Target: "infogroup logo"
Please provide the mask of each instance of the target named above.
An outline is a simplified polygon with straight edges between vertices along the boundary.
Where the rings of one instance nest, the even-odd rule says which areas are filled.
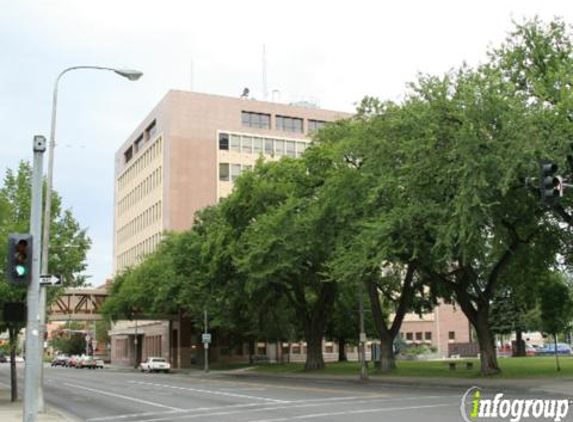
[[[573,405],[572,401],[567,399],[510,399],[504,398],[504,393],[496,393],[490,398],[486,398],[479,387],[473,387],[466,391],[462,398],[460,410],[462,417],[465,422],[474,422],[480,420],[497,418],[499,420],[507,419],[511,422],[519,422],[525,419],[538,419],[551,420],[555,422],[560,422],[567,416],[570,406]]]

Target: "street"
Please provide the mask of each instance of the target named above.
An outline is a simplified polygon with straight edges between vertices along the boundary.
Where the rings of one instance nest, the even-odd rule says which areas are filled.
[[[131,422],[188,421],[197,420],[249,422],[278,422],[296,420],[341,421],[378,421],[382,418],[404,421],[460,421],[460,401],[464,392],[453,389],[439,389],[427,387],[405,387],[367,383],[308,380],[244,378],[238,379],[232,376],[212,374],[205,378],[201,372],[186,374],[154,374],[109,370],[82,370],[47,367],[45,373],[45,397],[48,404],[79,420],[91,422],[116,421]],[[0,368],[0,383],[3,388],[9,386],[9,367],[3,364]],[[21,366],[19,375],[21,389],[23,370]]]
[[[53,406],[80,420],[92,422],[101,421],[149,422],[154,421],[189,421],[194,420],[272,422],[309,419],[329,421],[379,421],[381,417],[406,421],[455,421],[460,420],[459,412],[460,394],[451,390],[405,388],[337,382],[253,379],[243,381],[224,376],[212,375],[207,379],[200,373],[190,375],[178,374],[147,374],[101,370],[96,371],[59,368],[45,368],[45,396],[48,405]],[[9,385],[9,367],[3,364],[0,368],[0,382],[4,387]]]

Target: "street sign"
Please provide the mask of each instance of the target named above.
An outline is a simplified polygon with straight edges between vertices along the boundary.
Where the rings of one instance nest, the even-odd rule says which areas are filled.
[[[40,278],[40,285],[43,286],[50,286],[61,285],[61,278],[53,275],[41,275]]]
[[[206,344],[212,343],[211,342],[211,334],[209,333],[206,333],[202,334],[202,342]]]

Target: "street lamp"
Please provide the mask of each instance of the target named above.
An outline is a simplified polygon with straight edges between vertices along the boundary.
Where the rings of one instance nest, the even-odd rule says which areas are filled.
[[[48,167],[46,193],[46,199],[44,213],[44,222],[42,236],[41,273],[43,275],[48,274],[49,247],[50,233],[51,209],[52,193],[53,171],[55,140],[58,85],[61,78],[68,72],[75,70],[98,70],[111,71],[131,81],[136,81],[144,74],[140,71],[131,69],[122,69],[98,66],[85,65],[87,66],[75,66],[64,69],[57,77],[54,85],[52,106],[51,125],[48,156]],[[41,332],[45,329],[46,311],[46,288],[41,286],[39,308]],[[38,407],[41,412],[44,412],[43,386],[43,367],[40,372],[38,395]],[[43,356],[43,347],[41,347],[40,352]]]

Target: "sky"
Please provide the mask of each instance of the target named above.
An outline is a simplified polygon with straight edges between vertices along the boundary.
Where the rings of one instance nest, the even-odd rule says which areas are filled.
[[[510,0],[452,1],[440,0],[362,1],[289,1],[97,0],[2,0],[0,14],[0,173],[2,179],[7,169],[16,169],[21,160],[32,160],[32,139],[37,133],[49,137],[52,95],[57,75],[69,66],[88,65],[139,69],[145,74],[138,82],[131,82],[108,71],[79,70],[67,73],[59,82],[54,170],[54,187],[63,197],[64,207],[70,208],[93,241],[86,274],[93,285],[99,285],[112,275],[113,229],[114,153],[136,127],[170,89],[187,90],[238,97],[248,86],[254,98],[262,99],[262,52],[265,45],[268,91],[279,89],[281,102],[312,100],[327,109],[352,112],[357,102],[366,95],[399,102],[410,83],[421,73],[440,75],[465,63],[474,66],[486,60],[486,51],[502,43],[514,24],[535,16],[548,20],[558,16],[573,25],[573,2],[562,0]]]

